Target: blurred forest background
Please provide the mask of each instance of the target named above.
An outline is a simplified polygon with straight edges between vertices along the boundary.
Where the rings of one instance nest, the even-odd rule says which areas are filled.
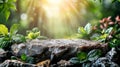
[[[112,16],[112,18],[117,17],[115,16],[120,15],[120,2],[118,1],[114,1],[116,2],[112,3],[113,0],[104,0],[100,2],[99,0],[64,0],[17,0],[15,4],[16,6],[16,11],[11,11],[10,18],[9,16],[8,21],[4,22],[6,21],[2,22],[0,20],[0,24],[5,24],[9,29],[11,25],[15,23],[19,23],[21,25],[19,33],[25,34],[25,31],[31,29],[35,27],[38,27],[40,30],[41,31],[41,35],[46,36],[49,38],[69,38],[76,33],[79,26],[84,26],[87,22],[94,24],[92,25],[96,25],[99,21],[101,19],[105,17]]]

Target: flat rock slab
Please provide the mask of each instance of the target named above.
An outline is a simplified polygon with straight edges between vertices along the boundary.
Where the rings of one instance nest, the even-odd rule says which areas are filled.
[[[56,62],[62,59],[68,60],[70,58],[76,56],[76,54],[77,52],[82,50],[83,51],[88,51],[92,49],[99,49],[103,50],[103,52],[107,51],[107,44],[105,44],[93,41],[89,41],[81,39],[52,39],[48,40],[35,40],[27,41],[26,43],[16,44],[12,45],[12,50],[14,54],[14,55],[19,57],[23,54],[26,54],[27,56],[31,56],[36,58],[38,62],[41,61],[48,59],[50,59],[56,61]]]

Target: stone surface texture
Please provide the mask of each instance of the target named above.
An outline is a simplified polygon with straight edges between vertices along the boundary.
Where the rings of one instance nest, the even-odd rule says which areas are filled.
[[[19,57],[23,54],[26,54],[27,56],[31,56],[37,59],[38,62],[48,59],[50,59],[52,61],[57,62],[61,60],[62,59],[69,60],[69,58],[76,56],[76,54],[77,52],[82,50],[83,51],[88,51],[92,49],[100,49],[104,52],[108,51],[107,50],[107,44],[103,44],[98,42],[93,41],[89,41],[80,39],[52,39],[48,40],[36,40],[28,41],[25,43],[11,45],[13,46],[11,47],[14,55]]]

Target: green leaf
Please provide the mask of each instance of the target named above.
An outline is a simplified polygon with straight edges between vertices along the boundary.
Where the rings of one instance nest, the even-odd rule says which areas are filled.
[[[14,35],[18,32],[19,24],[13,24],[11,28],[10,29],[10,36]]]
[[[21,60],[24,61],[26,61],[27,57],[27,55],[26,54],[22,54],[21,56]]]
[[[15,10],[16,10],[16,5],[13,3],[8,3],[10,4],[6,4],[8,5],[10,9]]]
[[[92,30],[92,27],[90,23],[88,23],[84,28],[84,30],[88,33],[86,34],[90,34]]]
[[[26,40],[24,36],[19,34],[15,35],[12,35],[12,38],[15,43],[21,43],[26,42]]]
[[[91,50],[88,54],[88,60],[90,61],[94,61],[98,59],[101,55],[101,50],[95,49],[93,50]]]
[[[104,42],[109,35],[110,34],[105,34],[101,35],[99,38],[98,36],[96,40],[101,41],[99,42]]]
[[[80,61],[80,63],[83,63],[87,61],[87,53],[83,52],[79,52],[77,55],[77,56]]]
[[[6,37],[2,37],[1,39],[0,37],[0,48],[1,48],[5,50],[9,50],[11,45],[12,45],[12,40],[11,42],[10,38]]]
[[[39,38],[40,34],[40,32],[38,28],[34,28],[30,31],[27,31],[27,37],[26,38],[30,39],[34,39]]]
[[[8,34],[8,29],[5,25],[1,24],[0,25],[0,35],[4,35],[4,36]]]
[[[35,59],[32,57],[27,57],[26,62],[31,64],[35,63]]]
[[[1,22],[5,23],[6,21],[6,16],[2,11],[0,14],[0,22]]]
[[[82,67],[91,67],[91,63],[89,62],[85,63],[84,64],[83,62]]]
[[[80,62],[78,58],[76,57],[74,57],[69,60],[69,61],[74,64],[79,64]]]
[[[112,32],[113,28],[114,27],[112,27],[108,28],[105,32],[106,34],[110,34]]]
[[[112,48],[113,47],[119,46],[120,42],[120,40],[118,39],[113,39],[109,42],[109,46]]]
[[[6,22],[8,19],[10,15],[10,11],[9,11],[7,6],[4,6],[4,10],[3,8],[2,11],[0,13],[0,22]]]
[[[17,57],[15,56],[11,56],[12,61],[13,60],[17,60]]]
[[[81,34],[86,34],[87,33],[84,29],[83,27],[79,27],[78,29],[78,33]]]
[[[32,32],[37,33],[35,32],[39,32],[39,29],[36,27],[32,29]]]
[[[37,33],[30,32],[27,36],[28,39],[36,39],[39,35],[40,37],[40,32],[35,32]]]
[[[10,11],[8,10],[5,11],[6,21],[7,21],[10,15]]]

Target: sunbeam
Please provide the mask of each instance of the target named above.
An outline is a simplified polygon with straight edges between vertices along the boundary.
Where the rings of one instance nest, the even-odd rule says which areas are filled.
[[[53,35],[49,35],[54,37],[56,38],[63,37],[68,35],[68,36],[72,34],[76,31],[76,28],[81,24],[79,24],[81,20],[82,14],[80,12],[81,9],[79,8],[78,10],[79,5],[78,7],[77,4],[76,3],[78,2],[71,0],[40,0],[42,1],[38,0],[31,0],[31,1],[30,4],[28,11],[28,15],[32,15],[27,17],[31,19],[29,20],[34,23],[31,24],[31,26],[36,25],[34,26],[40,25],[38,26],[44,30],[42,31],[46,30],[46,32],[41,34],[46,34],[47,31],[47,34],[51,34]],[[81,3],[83,2],[82,0]],[[30,0],[27,0],[29,1],[30,1]],[[51,31],[52,29],[52,33]]]

